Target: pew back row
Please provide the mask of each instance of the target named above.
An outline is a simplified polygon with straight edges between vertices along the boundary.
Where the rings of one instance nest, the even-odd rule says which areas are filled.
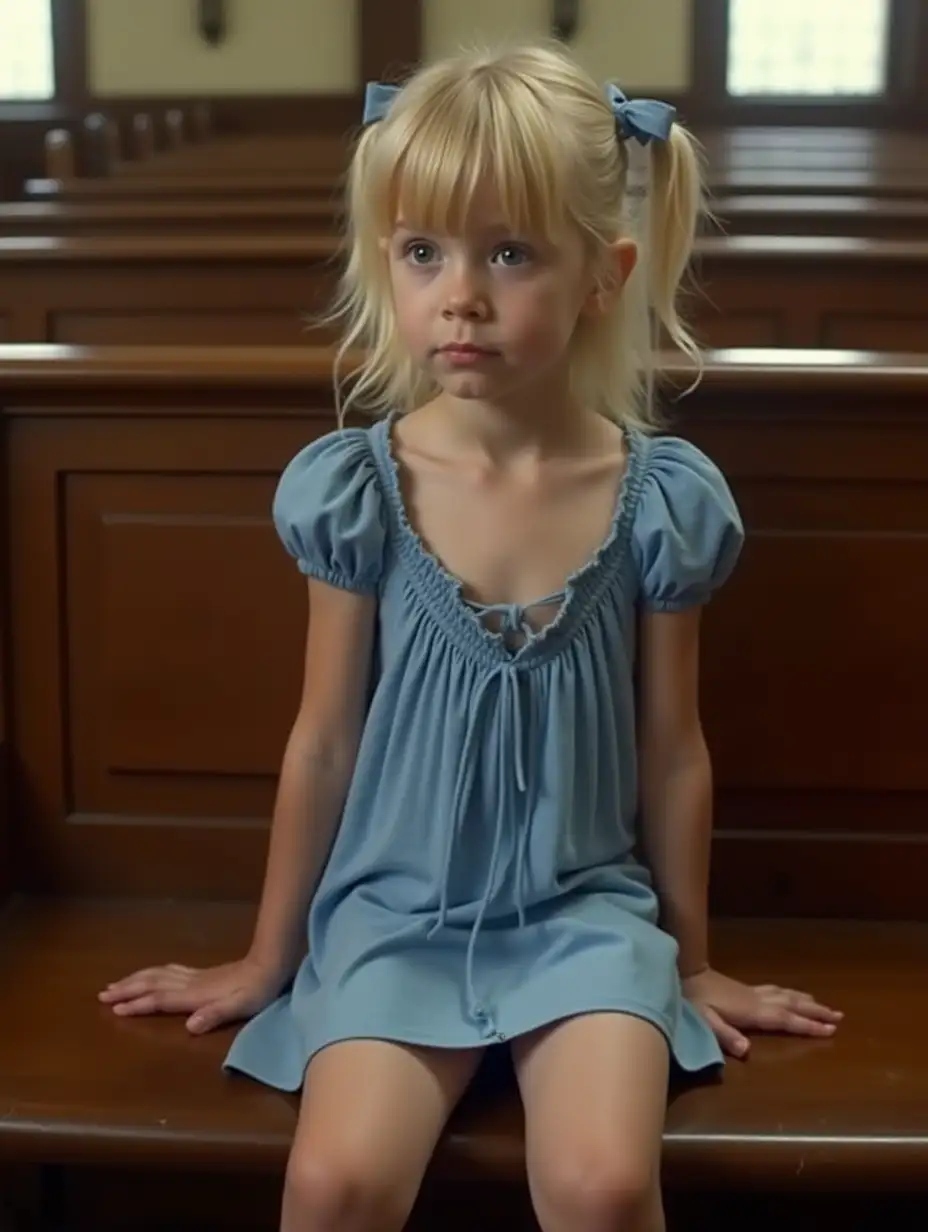
[[[179,109],[167,115],[163,128],[169,149],[156,153],[152,117],[136,115],[128,142],[113,121],[102,114],[87,117],[84,134],[86,149],[83,162],[93,174],[82,177],[73,174],[78,161],[70,134],[58,130],[47,137],[47,177],[26,182],[25,195],[36,198],[100,199],[145,191],[151,198],[179,193],[217,195],[261,185],[268,196],[293,191],[303,172],[326,172],[331,181],[344,171],[352,130],[329,137],[294,134],[187,141],[186,136],[197,137]],[[880,198],[928,199],[928,142],[914,135],[857,131],[750,128],[704,133],[710,190],[717,196],[732,194],[854,194]],[[123,159],[124,146],[132,157]]]
[[[222,236],[178,237],[159,236],[0,239],[0,342],[93,345],[243,344],[292,345],[306,339],[309,327],[330,304],[339,269],[339,242],[328,236]],[[703,344],[718,347],[743,346],[827,347],[912,352],[928,348],[928,241],[871,241],[837,237],[708,237],[698,244],[695,268],[697,289],[685,306]],[[332,335],[322,331],[315,338],[326,343]]]
[[[305,234],[334,232],[340,225],[341,206],[336,192],[330,196],[281,198],[259,196],[228,200],[178,196],[160,200],[130,198],[71,202],[53,201],[0,203],[0,237],[22,236],[125,235]],[[818,235],[884,239],[928,239],[928,200],[809,195],[805,196],[727,196],[712,202],[713,222],[710,229],[736,235]]]

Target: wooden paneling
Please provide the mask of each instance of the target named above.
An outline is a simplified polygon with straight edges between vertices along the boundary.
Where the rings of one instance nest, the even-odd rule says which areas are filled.
[[[220,342],[224,345],[270,345],[295,342],[307,327],[294,309],[255,311],[247,309],[222,308],[218,306],[196,312],[176,310],[167,305],[159,312],[117,309],[108,312],[75,310],[53,313],[48,320],[47,336],[50,342],[73,345],[212,345]]]
[[[31,820],[25,837],[38,878],[85,891],[136,893],[253,896],[259,883],[266,820],[271,808],[280,754],[299,694],[305,588],[280,551],[270,521],[270,502],[277,477],[288,457],[315,433],[333,425],[330,356],[301,367],[305,380],[288,415],[270,403],[243,411],[231,396],[219,418],[203,417],[197,405],[168,396],[152,414],[131,402],[110,408],[105,422],[91,404],[64,419],[16,416],[10,434],[17,533],[13,554],[18,719],[25,753]],[[60,715],[65,744],[50,744],[48,721],[52,713]],[[215,860],[214,844],[221,834],[223,857]]]
[[[696,288],[686,307],[704,346],[769,346],[823,348],[864,344],[865,348],[898,351],[928,349],[928,242],[856,239],[847,237],[817,237],[735,236],[703,239],[698,246],[694,272]]]
[[[682,427],[713,455],[729,476],[745,518],[749,538],[739,570],[706,619],[704,707],[719,787],[714,885],[716,910],[747,914],[758,908],[783,914],[868,916],[925,915],[924,879],[928,874],[926,811],[928,780],[922,737],[928,666],[923,637],[928,605],[919,580],[928,564],[928,444],[924,414],[928,389],[882,394],[864,369],[835,374],[835,387],[790,386],[747,394],[735,386],[691,401]]]
[[[928,314],[901,315],[888,311],[876,313],[870,307],[832,311],[823,318],[819,344],[824,347],[885,351],[907,351],[928,350]]]
[[[327,351],[193,350],[0,355],[0,380],[10,454],[14,719],[20,837],[29,887],[125,895],[254,897],[259,884],[277,767],[299,688],[306,591],[269,524],[270,498],[281,467],[303,443],[334,425]],[[922,643],[928,608],[920,581],[928,564],[928,363],[877,357],[731,353],[716,357],[672,426],[705,447],[728,474],[744,514],[749,538],[741,567],[705,615],[704,719],[716,766],[718,795],[714,905],[721,913],[927,917],[926,779],[921,722],[928,670]]]
[[[6,312],[12,341],[33,342],[149,344],[206,343],[296,344],[305,339],[314,319],[329,306],[337,275],[335,240],[329,238],[211,237],[181,239],[138,236],[100,240],[81,238],[58,240],[0,240],[0,312]]]

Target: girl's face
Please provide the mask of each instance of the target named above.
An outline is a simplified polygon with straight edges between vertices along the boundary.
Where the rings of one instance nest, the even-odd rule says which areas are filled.
[[[400,217],[386,243],[398,331],[410,355],[451,396],[462,399],[498,400],[532,386],[549,389],[554,376],[566,373],[568,347],[580,314],[601,304],[579,234],[568,232],[556,245],[539,236],[515,233],[505,222],[493,194],[488,191],[479,197],[463,233],[453,235],[417,230]],[[634,245],[622,244],[630,253],[633,264]]]

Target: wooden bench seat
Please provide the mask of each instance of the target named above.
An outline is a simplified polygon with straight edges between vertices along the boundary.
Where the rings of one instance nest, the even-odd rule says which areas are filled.
[[[95,998],[100,986],[131,969],[172,958],[196,964],[218,963],[240,954],[248,939],[254,908],[232,904],[26,900],[15,902],[0,925],[0,966],[5,973],[4,1011],[0,1019],[0,1161],[136,1165],[186,1170],[280,1172],[295,1125],[296,1097],[265,1089],[243,1077],[223,1075],[221,1065],[233,1028],[198,1039],[187,1036],[180,1018],[119,1020]],[[716,957],[723,968],[746,979],[785,981],[808,987],[846,1011],[846,1021],[833,1041],[757,1038],[749,1063],[730,1062],[721,1081],[685,1089],[673,1096],[665,1136],[666,1178],[670,1188],[899,1190],[928,1191],[928,1075],[922,1039],[928,1008],[928,924],[729,920],[715,925]],[[524,1171],[522,1115],[513,1085],[480,1081],[454,1118],[435,1158],[434,1172],[520,1181]]]

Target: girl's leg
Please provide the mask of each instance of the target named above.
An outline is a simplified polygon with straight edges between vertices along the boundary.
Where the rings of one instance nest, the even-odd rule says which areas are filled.
[[[664,1222],[660,1188],[660,1159],[669,1080],[669,1051],[665,1038],[654,1026],[638,1018],[618,1013],[597,1013],[569,1019],[512,1042],[513,1055],[526,1114],[526,1146],[529,1183],[536,1214],[543,1232],[663,1232]]]
[[[282,1209],[281,1232],[361,1232],[368,1229],[399,1230],[405,1225],[440,1133],[480,1062],[481,1052],[417,1048],[376,1040],[351,1040],[329,1046],[314,1057],[307,1070],[298,1125],[287,1168]]]

